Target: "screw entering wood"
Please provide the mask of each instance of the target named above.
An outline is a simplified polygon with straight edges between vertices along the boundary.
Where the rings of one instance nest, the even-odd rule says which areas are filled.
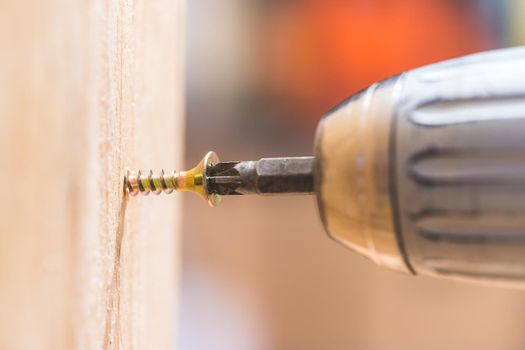
[[[207,174],[210,169],[219,162],[218,158],[214,152],[208,152],[198,165],[191,169],[186,171],[173,171],[167,175],[162,169],[159,173],[154,173],[151,169],[147,175],[139,171],[127,170],[125,176],[124,183],[126,191],[133,197],[139,194],[146,195],[152,193],[157,195],[163,192],[167,194],[177,191],[190,191],[197,194],[207,201],[210,206],[214,206],[220,203],[220,195],[208,192],[207,183]]]

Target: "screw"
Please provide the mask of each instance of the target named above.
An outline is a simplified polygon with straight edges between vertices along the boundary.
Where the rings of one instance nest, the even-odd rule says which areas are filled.
[[[162,169],[160,174],[155,174],[151,169],[147,175],[142,174],[140,170],[136,172],[127,169],[125,176],[125,186],[127,191],[131,196],[135,196],[139,194],[146,195],[150,193],[158,195],[163,192],[168,194],[174,191],[190,191],[197,194],[207,201],[210,206],[215,206],[219,204],[221,197],[217,194],[208,192],[207,176],[210,168],[216,165],[220,161],[214,152],[208,152],[197,166],[187,171],[182,171],[178,172],[174,171],[167,175]]]

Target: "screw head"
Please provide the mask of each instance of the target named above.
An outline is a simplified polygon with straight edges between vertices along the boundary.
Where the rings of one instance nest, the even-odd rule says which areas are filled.
[[[203,169],[202,173],[203,177],[204,195],[205,199],[212,208],[220,204],[221,196],[215,193],[209,193],[208,188],[208,178],[210,169],[219,163],[219,159],[217,155],[213,151],[209,151],[204,157],[202,161],[203,165]]]

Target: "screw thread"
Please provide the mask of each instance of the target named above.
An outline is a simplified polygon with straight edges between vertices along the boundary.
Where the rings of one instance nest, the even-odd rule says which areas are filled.
[[[140,170],[136,172],[129,170],[127,170],[125,178],[125,187],[130,195],[135,196],[139,194],[148,195],[151,193],[158,195],[163,192],[167,194],[179,189],[178,179],[180,175],[178,172],[174,171],[172,173],[166,174],[162,169],[160,173],[154,173],[151,169],[147,175],[142,174]]]

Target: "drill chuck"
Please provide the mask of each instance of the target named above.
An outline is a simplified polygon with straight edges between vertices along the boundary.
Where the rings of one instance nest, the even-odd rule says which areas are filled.
[[[331,237],[383,266],[416,274],[436,275],[467,279],[513,282],[525,282],[525,47],[481,53],[413,70],[374,85],[347,100],[327,115],[319,125],[315,142],[316,171],[314,181],[320,213],[326,229]]]

